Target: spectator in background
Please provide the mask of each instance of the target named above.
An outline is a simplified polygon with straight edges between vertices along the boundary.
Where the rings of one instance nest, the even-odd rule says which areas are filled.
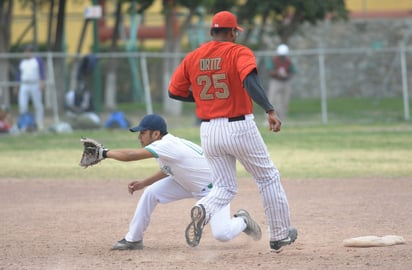
[[[289,49],[287,45],[282,44],[277,47],[276,55],[272,59],[272,64],[273,64],[269,73],[270,77],[269,85],[268,90],[268,98],[271,104],[273,104],[277,112],[280,119],[285,120],[287,116],[290,96],[291,93],[290,80],[296,72],[295,66],[294,65],[288,56],[289,54]]]
[[[10,116],[8,108],[6,106],[2,105],[1,107],[0,105],[0,133],[9,133],[10,129],[11,131],[12,125],[11,116]]]
[[[66,95],[66,103],[67,115],[72,128],[76,129],[87,128],[85,129],[94,128],[99,128],[101,125],[101,121],[98,115],[95,113],[92,98],[91,92],[87,88],[87,84],[83,81],[79,81],[75,89],[70,90]]]
[[[42,130],[44,126],[43,120],[44,116],[44,110],[43,106],[42,93],[45,87],[45,65],[42,59],[34,54],[34,47],[31,45],[27,45],[24,49],[25,58],[20,61],[16,79],[20,83],[20,87],[14,88],[14,93],[18,96],[19,114],[22,115],[29,112],[29,100],[31,99],[34,107],[36,126],[38,130]]]

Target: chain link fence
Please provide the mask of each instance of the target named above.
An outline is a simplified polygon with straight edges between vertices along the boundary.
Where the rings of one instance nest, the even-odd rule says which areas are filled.
[[[319,100],[317,109],[322,123],[328,123],[331,108],[329,104],[331,100],[342,99],[350,100],[365,99],[375,103],[379,102],[385,99],[397,99],[397,112],[403,120],[410,120],[409,104],[410,100],[410,64],[412,60],[412,47],[401,46],[397,47],[380,49],[369,48],[297,50],[291,51],[290,56],[297,69],[297,73],[291,81],[292,89],[292,103],[298,100]],[[145,52],[125,53],[118,52],[114,53],[101,53],[94,55],[98,60],[93,72],[85,76],[89,87],[93,92],[95,101],[99,103],[97,107],[102,112],[116,109],[120,104],[129,103],[141,104],[149,112],[153,111],[153,103],[164,107],[167,96],[167,82],[173,70],[169,68],[165,71],[165,62],[178,63],[186,54]],[[44,58],[47,65],[47,87],[44,97],[44,101],[47,114],[57,121],[62,113],[65,93],[76,85],[76,75],[79,63],[84,56],[71,54],[43,52],[37,54]],[[16,98],[12,93],[12,88],[19,85],[14,79],[19,62],[24,54],[0,54],[0,61],[8,64],[0,66],[0,78],[8,78],[0,80],[0,104],[17,105]],[[267,62],[274,55],[274,51],[255,51],[263,85],[267,88],[268,76]],[[382,110],[382,114],[389,113]],[[299,111],[297,107],[292,110]]]

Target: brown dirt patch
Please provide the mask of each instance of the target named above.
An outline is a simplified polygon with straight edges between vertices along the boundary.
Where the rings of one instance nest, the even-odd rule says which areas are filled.
[[[151,224],[145,235],[145,249],[138,251],[110,251],[111,246],[125,234],[140,193],[130,196],[127,192],[127,180],[65,181],[0,179],[0,269],[238,269],[395,269],[412,269],[411,227],[412,191],[412,179],[395,179],[282,180],[289,199],[293,224],[299,231],[298,241],[279,254],[270,252],[266,233],[261,241],[255,242],[243,234],[232,242],[222,243],[214,240],[207,225],[199,247],[193,248],[186,245],[183,231],[189,220],[189,211],[195,200],[187,200],[158,206],[153,215]],[[232,203],[232,212],[241,207],[248,209],[267,233],[265,218],[255,183],[249,179],[239,179],[239,193]],[[394,234],[403,236],[407,241],[406,245],[372,248],[347,248],[342,246],[342,239],[366,235],[381,235]]]

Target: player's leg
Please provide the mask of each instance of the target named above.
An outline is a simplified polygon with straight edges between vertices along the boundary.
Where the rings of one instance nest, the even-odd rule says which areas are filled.
[[[187,198],[193,198],[192,194],[181,187],[181,185],[177,184],[172,177],[169,176],[156,182],[145,189],[139,200],[133,217],[129,225],[129,230],[125,237],[126,242],[141,242],[141,248],[143,248],[142,242],[144,233],[149,225],[150,224],[151,216],[158,203],[164,204],[175,201]],[[124,248],[118,247],[122,245],[117,244],[112,248],[117,249],[126,249]]]
[[[226,130],[225,126],[220,124],[220,119],[209,122],[202,123],[201,128],[201,135],[202,147],[212,172],[213,188],[207,196],[201,199],[198,203],[204,205],[208,217],[211,216],[222,208],[229,204],[237,192],[236,163],[236,159],[233,155],[226,153],[226,148],[232,143],[230,133],[230,131]],[[222,119],[222,121],[228,121]]]
[[[266,91],[267,97],[268,99],[271,104],[275,106],[275,91],[276,83],[275,79],[271,78],[270,77],[268,84],[267,93]],[[268,126],[269,125],[268,123],[267,116],[266,112],[263,112],[263,124],[264,126]]]
[[[235,217],[231,218],[230,211],[230,203],[218,211],[211,217],[210,222],[211,230],[214,238],[220,241],[225,242],[233,239],[243,232],[247,226],[243,218],[239,217]]]
[[[210,193],[205,197],[199,200],[191,210],[191,221],[186,228],[185,233],[187,244],[194,247],[199,244],[204,226],[216,212],[228,205],[237,191],[236,174],[236,161],[234,157],[225,154],[223,145],[217,145],[215,139],[220,138],[220,143],[225,144],[228,136],[221,134],[224,132],[220,126],[215,126],[215,121],[211,122],[202,123],[201,128],[202,146],[212,171],[213,187]]]
[[[291,93],[291,89],[290,84],[288,81],[285,81],[284,84],[284,90],[283,99],[282,104],[283,102],[283,108],[284,114],[283,119],[280,120],[285,120],[287,117],[289,109],[289,105]]]
[[[270,159],[267,148],[253,120],[248,120],[242,121],[237,124],[250,131],[247,133],[240,133],[234,138],[238,143],[233,148],[233,152],[248,172],[252,174],[257,183],[259,191],[264,207],[267,220],[269,227],[270,241],[276,241],[287,238],[289,234],[290,220],[288,201],[284,190],[280,180],[279,172]]]
[[[261,230],[259,225],[255,222],[247,211],[243,209],[237,211],[233,218],[230,215],[230,204],[218,211],[211,217],[210,222],[212,233],[215,239],[224,242],[229,241],[235,238],[243,232],[250,236],[255,240],[261,240]]]
[[[205,197],[199,200],[196,204],[202,204],[205,208],[207,214],[206,223],[208,222],[210,217],[214,215],[218,211],[219,211],[224,207],[228,205],[233,198],[237,193],[236,171],[235,170],[236,160],[232,157],[227,155],[227,156],[218,157],[214,157],[208,160],[209,164],[212,169],[213,181],[213,187],[209,194]],[[224,169],[219,169],[219,166],[224,165]]]
[[[267,95],[269,102],[274,105],[275,103],[275,94],[277,82],[275,79],[270,79],[269,82],[268,86]]]
[[[20,87],[18,95],[19,115],[20,113],[20,115],[25,113],[28,112],[29,96],[29,89],[27,85],[25,84],[21,84]]]
[[[271,92],[268,93],[268,98],[271,104],[273,105],[277,112],[281,120],[283,119],[284,115],[284,103],[283,105],[284,90],[283,88],[284,82],[278,80],[272,79],[270,82]],[[270,95],[270,100],[269,98]]]
[[[34,108],[35,112],[35,117],[37,128],[41,130],[42,128],[43,130],[43,119],[44,111],[42,99],[42,91],[39,86],[38,84],[31,86],[31,88],[30,90]]]
[[[261,229],[259,225],[251,216],[249,212],[244,209],[240,209],[235,213],[234,217],[239,217],[243,219],[246,225],[246,227],[243,231],[243,232],[251,237],[256,241],[260,240],[262,236],[262,234]]]
[[[158,203],[164,204],[175,201],[187,198],[192,198],[192,194],[181,187],[181,185],[177,184],[172,177],[169,176],[153,184],[146,188],[140,198],[137,206],[135,212],[134,216],[131,222],[129,227],[129,231],[126,236],[126,240],[131,241],[135,241],[143,239],[143,233],[147,228],[150,222],[151,215]]]

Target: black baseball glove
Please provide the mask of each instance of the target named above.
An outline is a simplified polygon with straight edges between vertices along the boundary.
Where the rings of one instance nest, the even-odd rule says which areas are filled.
[[[99,163],[100,161],[104,159],[103,152],[108,151],[108,149],[103,146],[104,145],[100,143],[93,139],[89,138],[81,138],[80,140],[83,144],[84,149],[82,155],[79,165],[85,168],[92,166]]]

